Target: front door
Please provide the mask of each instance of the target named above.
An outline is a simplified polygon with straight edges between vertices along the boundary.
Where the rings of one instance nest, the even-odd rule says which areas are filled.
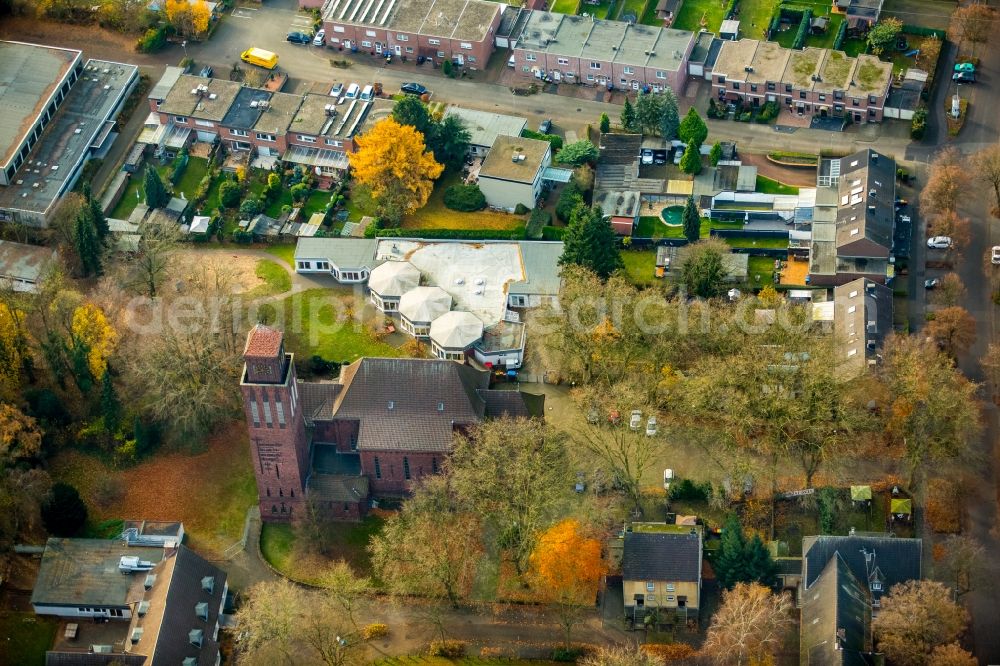
[[[631,86],[633,90],[639,90],[639,81],[635,80],[631,80]]]
[[[402,50],[400,45],[395,45],[394,48],[395,55],[400,56],[402,51]]]
[[[379,54],[383,53],[383,47],[381,43],[376,41],[375,46],[375,52]]]
[[[454,62],[458,65],[464,65],[464,56],[461,54],[456,54],[453,58]]]

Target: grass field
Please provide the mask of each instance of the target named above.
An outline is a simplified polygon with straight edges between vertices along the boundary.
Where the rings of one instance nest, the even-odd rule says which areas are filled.
[[[209,555],[220,554],[240,538],[247,509],[254,504],[257,495],[245,424],[240,420],[232,423],[195,448],[202,449],[196,453],[160,450],[148,459],[128,468],[120,469],[111,467],[97,457],[74,449],[64,449],[52,458],[50,471],[54,480],[67,482],[78,488],[89,509],[89,520],[93,525],[112,519],[174,520],[183,522],[192,547]],[[103,489],[110,481],[121,490],[110,501],[98,502]]]
[[[708,31],[717,33],[721,25],[727,4],[726,0],[685,0],[671,27],[676,29],[697,32],[704,26]]]
[[[656,253],[655,250],[629,250],[621,253],[622,258],[625,266],[625,273],[630,282],[638,286],[642,286],[650,284],[655,280],[654,274]]]
[[[394,347],[377,339],[370,326],[350,316],[353,308],[363,305],[354,302],[353,294],[346,289],[333,290],[314,289],[290,295],[280,303],[284,317],[287,348],[304,359],[317,354],[328,360],[343,362],[353,361],[362,356],[400,356],[400,351]]]
[[[255,298],[283,293],[289,291],[292,286],[291,277],[284,267],[275,262],[267,260],[259,260],[256,266],[255,273],[258,278],[262,280],[263,284],[257,286],[247,294],[251,298]]]
[[[323,564],[344,559],[360,574],[369,575],[371,567],[367,546],[373,536],[379,532],[384,521],[376,516],[370,516],[360,523],[334,523],[326,526],[328,555],[324,557],[303,552],[296,542],[294,526],[278,523],[264,523],[261,535],[261,551],[266,561],[279,570],[300,581],[313,582],[317,580],[317,572],[322,570]]]
[[[577,13],[577,10],[580,4],[580,0],[555,0],[551,6],[550,11],[560,13],[573,15]]]
[[[289,266],[294,267],[294,255],[296,244],[294,243],[284,243],[273,245],[267,247],[267,252],[285,261]]]
[[[799,193],[799,187],[786,185],[777,181],[764,176],[758,175],[756,179],[756,192],[760,193],[780,195],[794,195]]]
[[[299,215],[299,221],[304,222],[308,222],[311,214],[324,212],[325,206],[329,200],[331,195],[330,191],[314,190],[302,205],[302,210]],[[264,212],[268,216],[274,218],[280,217],[282,213],[282,207],[286,205],[292,206],[293,204],[289,188],[282,188],[281,193],[277,198],[268,205]]]
[[[741,37],[746,38],[761,39],[765,38],[770,19],[776,6],[779,4],[780,0],[756,0],[752,2],[745,1],[738,4]]]
[[[45,662],[45,653],[52,647],[58,626],[57,620],[32,613],[10,612],[0,612],[0,635],[5,638],[0,641],[0,664],[6,664],[22,666],[42,666]]]
[[[127,219],[138,204],[146,202],[143,190],[144,170],[133,175],[130,179],[125,191],[118,203],[110,213],[109,217],[117,219]],[[201,181],[207,172],[208,168],[208,162],[205,158],[191,157],[182,177],[178,184],[172,188],[174,195],[179,196],[182,192],[188,200],[193,198]],[[169,191],[172,187],[166,177],[171,168],[169,164],[154,167],[160,175]]]
[[[748,278],[751,285],[758,288],[762,287],[769,284],[773,284],[774,259],[769,257],[751,256],[748,259]]]
[[[684,238],[683,225],[669,226],[663,223],[659,217],[653,216],[643,216],[640,220],[633,235],[638,238]],[[709,237],[711,229],[742,229],[744,223],[739,221],[733,222],[713,221],[708,218],[701,218],[700,238]]]
[[[724,237],[723,240],[732,247],[749,248],[784,249],[788,247],[788,238],[760,238],[750,235],[745,236]]]

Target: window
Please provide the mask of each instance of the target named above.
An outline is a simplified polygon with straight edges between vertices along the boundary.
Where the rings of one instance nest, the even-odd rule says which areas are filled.
[[[537,58],[535,54],[527,53],[529,54],[525,54],[525,60],[529,62],[533,62],[537,60]]]
[[[792,91],[792,84],[785,84],[784,88],[786,93],[791,93]]]
[[[842,100],[844,97],[844,93],[841,91],[834,91],[834,99],[837,100]]]
[[[868,99],[868,103],[871,104],[876,104],[877,100],[876,96],[872,95],[869,95]]]
[[[466,50],[471,50],[472,48],[472,43],[462,42],[460,44],[460,48]]]
[[[623,78],[620,78],[620,85],[624,86],[627,85],[627,79]]]
[[[272,134],[260,133],[256,133],[256,139],[263,141],[272,142],[276,141],[276,136]]]
[[[852,98],[852,105],[856,107],[858,107],[860,104],[860,100],[857,98]]]
[[[325,140],[325,144],[329,146],[337,147],[341,147],[343,146],[343,142],[342,141],[330,139],[329,138]]]
[[[872,108],[869,108],[868,111],[868,116],[871,117],[875,117],[876,115],[876,110]]]
[[[735,90],[739,90],[740,88],[740,83],[738,82],[732,82],[732,89]]]
[[[186,118],[188,117],[180,116],[174,116],[174,121],[179,124],[186,124],[188,119]]]
[[[592,74],[588,74],[587,76],[587,80],[590,81],[594,81],[595,79],[594,75]]]
[[[597,62],[591,62],[590,65],[590,69],[595,70],[600,70],[601,68],[601,63]]]
[[[658,79],[666,79],[666,73],[663,71],[656,71],[654,76]]]
[[[561,58],[561,57],[556,59],[559,65],[563,65],[564,66],[569,64],[569,60],[566,58]]]
[[[767,83],[767,90],[772,92],[776,90],[776,85],[773,83],[768,82],[770,83]]]
[[[820,102],[825,101],[826,101],[826,95],[824,94],[819,94],[818,98]]]
[[[435,456],[433,459],[432,457],[432,472],[436,474],[437,474],[439,470],[437,460]]]
[[[375,456],[373,460],[374,464],[375,479],[380,479],[382,478],[380,462],[378,456]]]
[[[675,585],[671,583],[667,583],[669,584],[666,584],[666,590],[667,592],[671,592],[675,591]]]
[[[655,583],[651,581],[650,581],[646,583],[646,590],[651,593],[655,591]]]
[[[627,67],[627,66],[623,68],[623,73],[627,75],[633,74],[635,70],[631,67]]]
[[[445,56],[445,52],[443,51],[437,51],[436,55],[437,55],[438,58],[444,58]]]
[[[397,40],[401,42],[405,42],[408,41],[408,36],[404,34],[397,34],[396,36]]]
[[[758,90],[758,85],[756,84],[751,84],[750,86],[751,92],[757,92]]]
[[[275,405],[277,420],[280,428],[284,428],[286,424],[283,403],[279,400],[275,399]]]
[[[342,26],[334,26],[333,28],[333,32],[338,33],[344,33],[346,29]]]
[[[409,46],[405,48],[405,52],[408,53],[414,53],[414,48]]]
[[[307,261],[298,261],[298,268],[301,269],[311,269],[311,262]]]
[[[439,39],[428,39],[428,44],[432,46],[437,46],[441,43]]]
[[[249,133],[245,130],[237,129],[230,129],[230,134],[234,136],[243,137],[247,137]],[[259,137],[261,135],[258,135],[258,139]]]
[[[374,37],[376,36],[376,32],[372,30],[366,30],[365,35],[368,37]]]
[[[806,99],[807,94],[806,91],[802,90],[804,91],[799,91],[799,98],[802,99]]]
[[[260,427],[260,417],[258,407],[256,400],[251,398],[250,403],[250,407],[252,419],[254,427]]]
[[[467,55],[466,59],[468,63],[476,63],[477,59],[476,56],[471,55]]]
[[[262,397],[262,405],[264,416],[264,420],[267,427],[272,427],[273,423],[268,398],[265,392]]]
[[[362,40],[361,43],[362,47],[369,48],[372,46],[372,42],[368,40]]]
[[[214,128],[215,124],[209,121],[198,120],[196,119],[194,124],[201,127],[205,127]]]
[[[279,488],[279,497],[284,497],[283,489]]]
[[[410,467],[408,457],[403,456],[403,462],[404,478],[407,480],[411,479]]]
[[[312,137],[304,135],[297,135],[297,140],[308,143],[315,143],[316,141],[315,137]]]
[[[717,82],[721,84],[725,84],[727,78],[723,75],[719,75],[717,79]]]

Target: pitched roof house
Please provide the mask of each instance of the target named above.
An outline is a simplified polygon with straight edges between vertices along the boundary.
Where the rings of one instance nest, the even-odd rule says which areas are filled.
[[[672,526],[662,526],[663,531],[655,530],[660,526],[652,525],[653,531],[626,531],[624,538],[622,566],[624,605],[626,615],[639,622],[650,609],[661,608],[685,613],[692,609],[696,616],[700,603],[700,594],[702,559],[702,539],[700,529],[694,528],[668,529]]]

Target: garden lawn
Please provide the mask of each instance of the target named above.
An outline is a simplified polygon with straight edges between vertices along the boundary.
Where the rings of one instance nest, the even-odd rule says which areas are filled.
[[[745,0],[738,4],[741,38],[765,39],[770,19],[776,6],[779,4],[779,0]]]
[[[644,25],[659,27],[663,27],[665,22],[656,15],[656,6],[657,2],[650,0],[646,5],[639,22]]]
[[[842,49],[849,57],[855,57],[866,52],[867,48],[867,44],[865,40],[861,38],[846,38],[842,44]]]
[[[524,217],[490,210],[471,212],[454,211],[444,206],[444,193],[447,188],[460,182],[460,177],[457,173],[441,178],[437,183],[425,206],[412,214],[404,217],[402,224],[403,229],[464,229],[515,230],[522,229],[525,225]]]
[[[628,250],[621,253],[624,264],[624,271],[626,276],[630,282],[637,286],[643,286],[651,284],[654,280],[655,260],[656,254],[655,250],[643,250],[639,251]]]
[[[550,11],[560,13],[572,15],[576,14],[581,0],[555,0],[550,9]]]
[[[265,560],[277,569],[295,580],[314,583],[317,579],[316,574],[325,564],[344,559],[361,575],[369,575],[371,568],[370,558],[367,547],[372,538],[381,530],[385,520],[372,514],[359,523],[331,523],[321,528],[328,531],[327,536],[328,553],[326,557],[307,554],[297,543],[297,536],[293,526],[282,523],[265,523],[262,528],[260,546]]]
[[[704,27],[709,31],[717,33],[721,25],[728,2],[717,0],[685,0],[674,22],[671,27],[680,30],[685,30],[698,33],[702,26],[702,17],[705,21]]]
[[[243,419],[227,425],[192,452],[158,450],[136,465],[121,469],[111,467],[95,455],[72,449],[63,449],[52,458],[50,471],[54,481],[64,481],[77,487],[88,506],[90,521],[95,525],[107,520],[141,517],[150,520],[171,520],[183,522],[192,548],[211,557],[219,556],[241,537],[247,509],[255,504],[257,495],[255,479],[250,458],[247,453],[250,444]],[[102,503],[97,502],[101,484],[107,478],[120,485],[122,491],[116,499]]]
[[[758,175],[756,179],[756,184],[755,191],[758,193],[781,195],[795,195],[799,193],[799,187],[786,185],[777,181],[764,176]]]
[[[27,612],[0,612],[0,636],[4,637],[0,642],[0,664],[6,664],[22,666],[42,666],[46,660],[46,651],[52,648],[59,624],[56,619]]]
[[[198,189],[200,182],[208,172],[209,163],[207,159],[198,157],[190,157],[188,164],[177,185],[173,187],[174,195],[178,197],[181,192],[189,200],[193,199]]]
[[[313,190],[302,206],[302,210],[299,215],[299,221],[304,223],[308,222],[312,214],[325,211],[325,207],[331,197],[331,192],[322,190]],[[281,217],[283,205],[293,206],[292,196],[289,189],[285,186],[281,191],[279,196],[272,201],[264,210],[264,214],[275,219]]]
[[[840,26],[844,19],[844,15],[836,13],[824,13],[819,16],[826,16],[829,20],[828,28],[826,32],[819,35],[808,34],[805,42],[805,46],[810,47],[825,48],[827,49],[832,48],[839,30]]]
[[[294,254],[296,247],[296,243],[286,243],[282,244],[271,245],[267,247],[267,252],[285,261],[289,266],[294,268]]]
[[[363,303],[355,303],[353,292],[348,289],[312,289],[289,296],[280,302],[284,317],[286,338],[288,349],[303,358],[319,355],[325,359],[340,362],[351,362],[363,356],[400,356],[400,351],[394,347],[377,339],[368,324],[356,321],[353,317],[347,317],[347,308],[363,308]]]
[[[642,216],[633,235],[637,238],[684,238],[683,225],[666,225],[659,216]],[[706,238],[710,236],[711,229],[743,229],[743,221],[726,222],[717,220],[713,221],[709,218],[701,217],[700,238]]]
[[[774,257],[749,256],[748,261],[748,280],[751,285],[756,288],[761,288],[766,285],[773,285]],[[756,277],[759,276],[759,281]]]
[[[283,293],[291,290],[292,284],[291,277],[283,265],[268,260],[258,260],[255,271],[256,276],[264,282],[246,294],[251,298],[255,298]]]
[[[788,245],[788,238],[758,238],[754,236],[748,235],[746,236],[724,237],[723,240],[732,247],[753,248],[787,249]]]
[[[656,0],[624,0],[619,9],[617,14],[617,18],[621,19],[625,14],[630,13],[634,15],[637,21],[643,15],[648,2],[653,4],[655,9]]]

